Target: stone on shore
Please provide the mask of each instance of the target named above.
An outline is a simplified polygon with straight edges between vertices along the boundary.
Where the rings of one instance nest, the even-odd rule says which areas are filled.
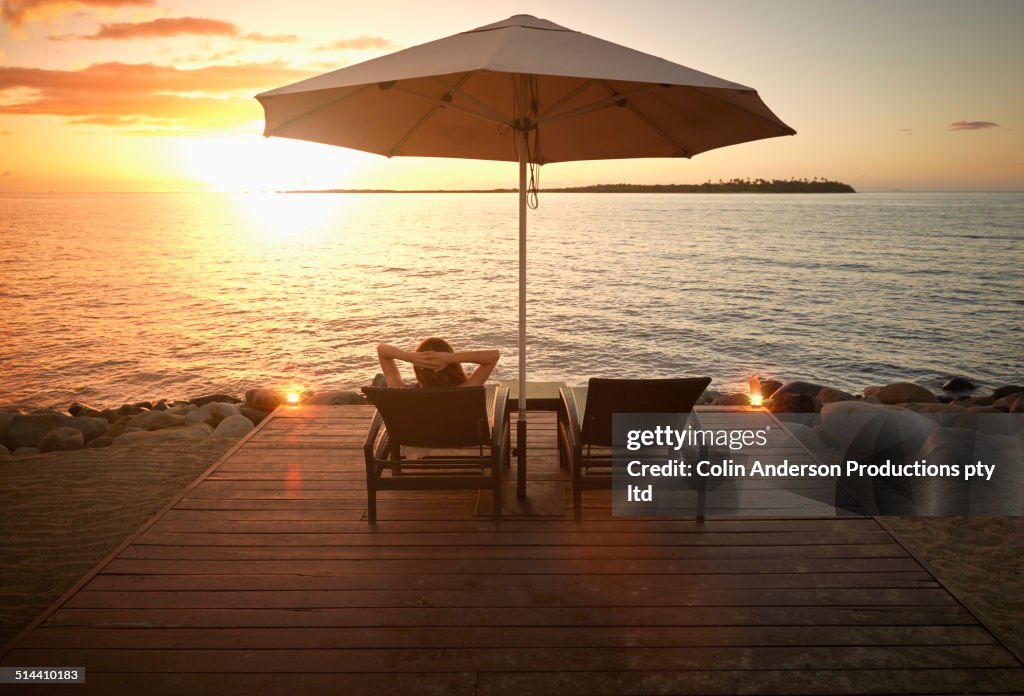
[[[772,393],[770,399],[782,398],[788,394],[805,394],[814,397],[824,388],[823,385],[804,381],[791,381],[782,385]]]
[[[894,460],[911,461],[932,431],[940,427],[936,419],[896,406],[868,403],[862,401],[837,402],[824,405],[821,411],[822,423],[828,439],[846,451],[848,457],[855,459],[884,452]]]
[[[374,377],[371,384],[374,387],[380,387],[382,388],[387,386],[387,381],[385,376],[381,373],[377,373]]]
[[[258,425],[269,414],[265,411],[251,408],[244,406],[240,406],[240,413],[250,420],[254,425]]]
[[[815,396],[816,400],[821,404],[831,403],[843,401],[855,401],[856,397],[844,391],[828,387],[823,387]]]
[[[245,416],[239,414],[227,417],[219,424],[210,436],[213,439],[239,438],[244,436],[255,428],[255,425]]]
[[[210,402],[188,413],[185,419],[187,424],[202,423],[215,427],[225,419],[241,413],[239,407],[233,404],[225,402]]]
[[[48,452],[65,451],[82,449],[85,444],[85,439],[82,431],[72,427],[59,427],[50,431],[39,440],[38,445],[40,452]]]
[[[996,400],[1009,395],[1017,393],[1024,392],[1024,386],[1016,385],[1006,385],[998,388],[994,390],[991,396],[992,400]]]
[[[68,425],[73,428],[80,430],[84,437],[85,442],[87,443],[109,431],[110,425],[105,418],[80,415],[72,419]]]
[[[794,392],[776,392],[770,400],[765,404],[769,411],[773,413],[793,413],[797,414],[818,413],[820,410],[820,406],[814,396],[808,393]]]
[[[158,445],[166,442],[185,441],[203,441],[213,432],[213,428],[205,424],[194,425],[153,431],[136,431],[126,432],[117,437],[113,444],[116,447],[141,444],[148,445]]]
[[[25,415],[18,414],[12,419],[8,429],[5,444],[14,451],[24,447],[36,448],[41,438],[51,431],[59,427],[66,426],[72,421],[71,416],[46,413]]]
[[[186,421],[186,417],[169,413],[165,411],[145,411],[131,418],[127,423],[127,427],[137,428],[148,431],[153,431],[185,425]]]
[[[67,409],[68,413],[75,417],[81,416],[94,417],[103,417],[101,410],[89,405],[78,402],[73,402]]]
[[[11,424],[16,416],[22,415],[16,412],[0,412],[0,442],[4,441],[9,430]]]
[[[967,378],[961,377],[955,377],[948,380],[941,388],[945,391],[971,391],[976,389],[977,385]]]
[[[992,405],[998,408],[1005,408],[1008,412],[1012,406],[1019,398],[1024,397],[1024,392],[1016,392],[999,398],[994,400]]]
[[[761,388],[761,394],[763,399],[768,399],[783,386],[783,381],[772,379],[762,380],[760,384]]]
[[[41,453],[39,449],[35,447],[19,447],[12,452],[12,456],[17,457],[33,455],[39,454]]]
[[[937,403],[938,399],[932,392],[918,385],[907,382],[889,384],[881,387],[869,387],[864,390],[864,396],[874,396],[882,404],[893,405],[907,403]]]
[[[365,397],[353,391],[341,390],[334,390],[314,394],[306,398],[303,403],[309,405],[359,405],[367,403]]]
[[[713,401],[711,405],[722,406],[742,406],[749,405],[749,395],[744,393],[733,393],[720,396]]]
[[[86,443],[86,448],[102,448],[111,446],[116,438],[109,435],[102,435]]]
[[[0,457],[5,457],[10,455],[10,452],[7,447],[1,444],[0,445]]]
[[[190,399],[188,401],[198,407],[204,406],[210,403],[224,403],[237,404],[241,403],[241,400],[233,396],[221,393],[215,393],[201,396]]]
[[[284,397],[279,393],[269,389],[253,389],[246,392],[245,399],[245,406],[266,412],[271,412],[284,401]]]

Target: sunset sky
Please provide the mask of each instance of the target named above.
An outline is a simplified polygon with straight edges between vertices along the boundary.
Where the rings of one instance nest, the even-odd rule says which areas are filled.
[[[262,109],[253,96],[261,91],[525,12],[752,87],[799,135],[724,148],[686,160],[632,160],[559,164],[543,167],[542,186],[606,183],[692,183],[732,177],[825,177],[848,182],[859,190],[1024,190],[1024,41],[1024,2],[920,0],[843,2],[802,1],[558,0],[499,6],[475,2],[361,2],[297,0],[287,3],[173,0],[3,0],[0,33],[0,191],[144,191],[269,190],[285,188],[512,188],[516,175],[515,164],[433,159],[386,158],[322,145],[262,137]]]

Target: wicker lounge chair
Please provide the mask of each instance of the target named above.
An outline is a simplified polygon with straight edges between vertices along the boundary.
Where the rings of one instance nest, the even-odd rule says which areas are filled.
[[[613,434],[612,429],[612,413],[660,413],[691,414],[697,400],[711,382],[710,377],[675,379],[590,379],[587,387],[568,387],[561,390],[562,407],[559,416],[559,435],[560,453],[571,462],[572,474],[574,515],[577,522],[582,519],[582,493],[588,489],[607,489],[611,487]]]
[[[501,514],[501,469],[509,464],[510,436],[508,413],[508,390],[504,387],[491,388],[471,387],[416,389],[367,387],[362,390],[378,411],[372,421],[364,447],[367,481],[369,523],[377,523],[376,494],[378,490],[415,490],[490,489],[494,497],[493,512],[497,520]]]

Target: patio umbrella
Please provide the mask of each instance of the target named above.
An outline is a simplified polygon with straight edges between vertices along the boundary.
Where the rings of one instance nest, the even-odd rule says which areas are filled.
[[[319,142],[385,155],[519,161],[519,411],[517,425],[520,497],[525,494],[526,392],[525,340],[527,167],[562,161],[651,157],[689,157],[718,147],[796,133],[769,110],[753,89],[527,15],[516,15],[506,20],[407,49],[259,94],[266,118],[264,135]]]

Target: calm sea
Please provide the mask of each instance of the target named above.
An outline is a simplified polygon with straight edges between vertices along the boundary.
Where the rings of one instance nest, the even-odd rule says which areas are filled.
[[[62,405],[78,399],[101,405],[219,391],[239,394],[254,386],[319,390],[365,385],[378,370],[374,347],[380,340],[410,347],[427,335],[447,336],[458,348],[499,347],[503,353],[496,377],[516,377],[517,225],[515,194],[267,194],[0,195],[1,406]],[[688,195],[544,194],[530,219],[528,275],[528,372],[531,378],[582,382],[591,376],[712,376],[717,390],[740,386],[750,374],[812,380],[858,392],[868,385],[908,379],[936,389],[951,375],[965,375],[988,387],[1024,379],[1024,194]]]

